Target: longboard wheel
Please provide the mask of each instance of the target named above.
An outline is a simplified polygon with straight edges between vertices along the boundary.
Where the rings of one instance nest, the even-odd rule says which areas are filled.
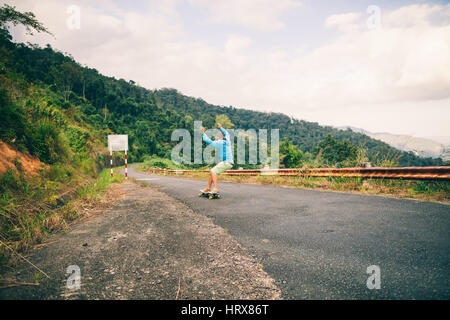
[[[221,199],[220,198],[220,195],[218,193],[217,198]]]
[[[198,196],[201,197],[202,195],[202,193],[199,193]]]
[[[213,199],[213,196],[209,196],[209,199]]]

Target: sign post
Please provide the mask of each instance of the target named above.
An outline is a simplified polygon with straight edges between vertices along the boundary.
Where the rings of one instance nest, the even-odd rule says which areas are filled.
[[[113,162],[112,157],[113,151],[125,151],[125,176],[127,180],[127,162],[128,140],[128,135],[108,135],[108,148],[110,152],[110,162],[111,176],[113,176]]]

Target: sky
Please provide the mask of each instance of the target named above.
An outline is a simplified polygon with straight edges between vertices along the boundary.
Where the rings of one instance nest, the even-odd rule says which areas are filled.
[[[281,112],[293,117],[325,125],[358,127],[373,132],[385,132],[423,137],[450,137],[450,1],[361,0],[357,1],[287,0],[149,0],[129,1],[107,0],[17,0],[1,2],[16,6],[17,10],[34,12],[36,16],[55,36],[40,34],[28,36],[20,26],[12,29],[15,41],[36,43],[42,45],[49,43],[54,48],[71,54],[77,61],[106,75],[133,81],[148,89],[175,88],[185,95],[202,98],[209,103],[261,111]]]

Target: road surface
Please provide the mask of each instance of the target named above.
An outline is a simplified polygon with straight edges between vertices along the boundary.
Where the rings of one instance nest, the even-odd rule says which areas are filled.
[[[450,206],[442,204],[336,192],[317,191],[282,187],[219,182],[222,199],[212,200],[197,197],[198,190],[205,187],[205,181],[183,178],[145,174],[129,168],[129,176],[155,187],[184,203],[196,212],[212,218],[214,223],[224,228],[241,244],[260,260],[266,272],[275,279],[278,286],[282,291],[282,297],[288,299],[450,299]],[[380,283],[373,279],[379,274],[366,273],[369,266],[379,266]],[[369,276],[372,286],[379,283],[380,289],[369,289],[367,285]]]

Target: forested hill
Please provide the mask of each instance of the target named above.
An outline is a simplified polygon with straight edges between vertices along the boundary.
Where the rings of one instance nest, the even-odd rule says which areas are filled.
[[[119,80],[101,75],[97,70],[81,66],[72,57],[56,51],[49,46],[42,48],[36,46],[13,43],[8,32],[4,29],[0,35],[0,88],[5,101],[22,101],[14,95],[38,95],[39,99],[24,100],[25,108],[38,101],[44,106],[71,118],[81,126],[85,126],[96,132],[106,144],[106,134],[117,133],[129,134],[130,160],[139,161],[146,155],[155,154],[162,157],[169,157],[174,143],[170,142],[171,133],[174,129],[185,128],[193,131],[193,120],[202,120],[205,127],[213,127],[217,115],[227,115],[236,128],[248,129],[279,128],[281,139],[288,138],[304,152],[311,152],[328,135],[332,135],[338,140],[348,139],[352,145],[366,148],[368,158],[372,163],[397,156],[399,165],[404,166],[419,166],[442,165],[441,159],[426,159],[420,158],[411,153],[401,152],[382,142],[349,130],[343,131],[292,118],[280,113],[265,113],[236,108],[211,105],[201,99],[188,97],[173,89],[149,90],[137,85],[132,81]],[[3,119],[0,139],[26,149],[33,153],[33,147],[23,132],[8,119]]]

